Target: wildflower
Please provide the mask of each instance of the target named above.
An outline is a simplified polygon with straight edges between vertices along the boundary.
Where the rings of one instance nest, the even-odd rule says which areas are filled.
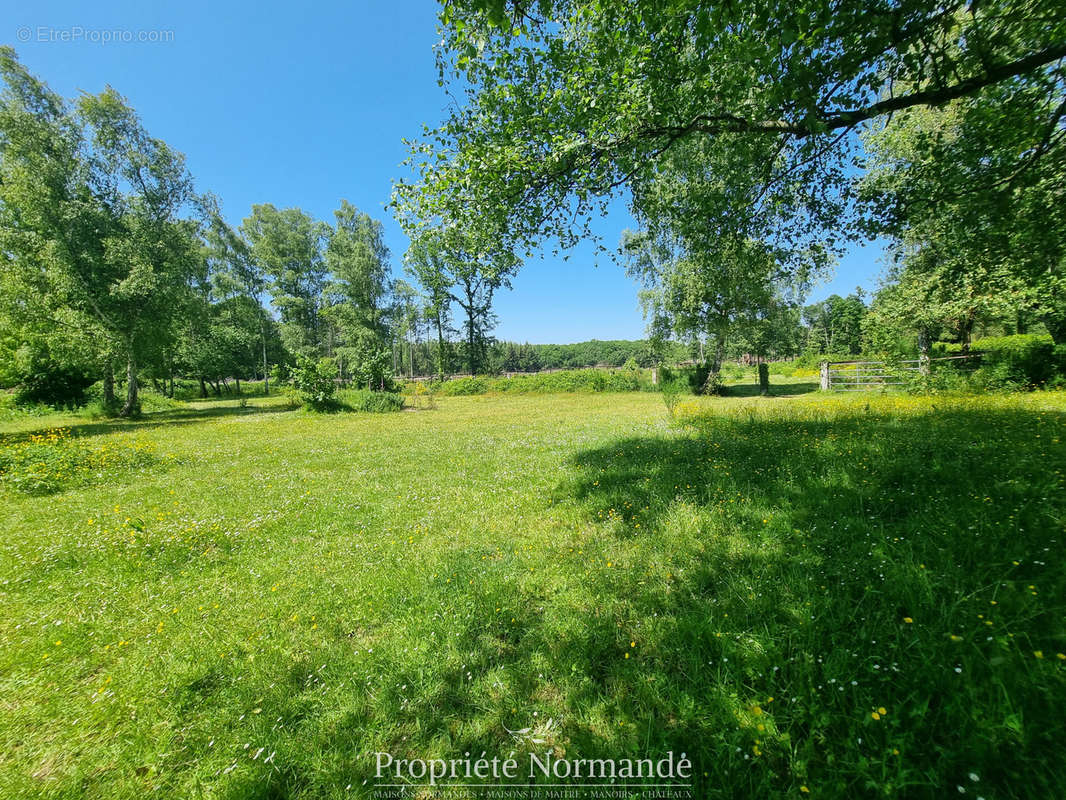
[[[904,623],[911,624],[913,623],[913,618],[909,617],[904,617],[903,619]]]
[[[1034,651],[1034,656],[1038,659],[1043,659],[1043,652],[1040,650]]]

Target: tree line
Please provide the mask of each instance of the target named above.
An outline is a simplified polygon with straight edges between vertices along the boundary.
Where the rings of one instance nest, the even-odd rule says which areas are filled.
[[[416,180],[397,182],[393,193],[400,220],[413,236],[450,230],[469,242],[493,241],[493,249],[474,247],[487,267],[506,277],[516,258],[552,241],[562,249],[594,236],[591,221],[622,195],[639,226],[623,235],[618,258],[640,284],[651,338],[700,342],[711,380],[728,352],[781,353],[812,345],[795,341],[802,325],[818,334],[818,349],[928,349],[938,339],[967,343],[977,329],[1046,331],[1059,344],[1066,342],[1066,172],[1065,15],[1048,14],[1043,4],[1008,2],[838,2],[731,4],[630,2],[621,0],[545,0],[536,3],[459,0],[442,8],[439,72],[460,98],[443,123],[410,146]],[[891,264],[868,308],[862,298],[840,298],[806,309],[802,300],[815,280],[828,273],[849,244],[873,236],[889,240]]]
[[[328,222],[298,209],[258,203],[236,228],[225,222],[217,197],[197,189],[182,154],[148,132],[130,104],[113,88],[67,101],[23,67],[12,48],[0,48],[0,315],[0,385],[19,387],[24,398],[56,404],[80,404],[88,387],[99,381],[104,405],[126,416],[137,413],[145,380],[172,396],[176,379],[193,379],[204,397],[249,379],[262,380],[266,390],[292,366],[329,358],[340,379],[376,389],[387,387],[392,374],[485,370],[493,347],[491,300],[507,276],[479,268],[476,253],[462,264],[443,257],[424,239],[406,255],[407,275],[420,286],[394,276],[381,222],[343,200]],[[453,307],[466,315],[459,328],[453,327]]]

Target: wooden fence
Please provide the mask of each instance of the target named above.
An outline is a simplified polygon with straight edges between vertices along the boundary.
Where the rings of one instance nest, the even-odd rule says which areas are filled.
[[[903,385],[907,373],[928,373],[944,362],[953,362],[966,367],[976,367],[980,361],[980,353],[925,359],[925,365],[921,359],[904,360],[890,364],[884,361],[865,361],[821,362],[821,389],[825,391],[868,391],[880,388]]]

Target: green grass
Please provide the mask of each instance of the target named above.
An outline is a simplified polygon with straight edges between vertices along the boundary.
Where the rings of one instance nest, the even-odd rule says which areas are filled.
[[[81,447],[144,445],[157,461],[76,475],[66,488],[40,498],[0,485],[0,797],[318,798],[371,796],[375,750],[418,759],[553,749],[568,758],[623,758],[685,752],[696,766],[696,797],[801,797],[973,797],[1065,797],[1066,589],[1063,566],[1066,394],[976,398],[864,396],[686,399],[670,421],[658,394],[628,394],[444,397],[436,409],[390,414],[309,414],[274,398],[188,404],[124,422],[63,415],[6,420],[4,449],[53,427],[68,426]]]

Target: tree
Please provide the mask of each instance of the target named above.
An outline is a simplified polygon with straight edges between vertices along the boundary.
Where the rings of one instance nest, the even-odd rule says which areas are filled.
[[[492,311],[493,295],[503,282],[497,273],[490,269],[484,269],[477,261],[469,260],[467,254],[459,254],[456,261],[452,262],[452,270],[455,280],[456,291],[450,296],[465,314],[463,351],[469,373],[475,375],[482,371],[487,361],[488,348],[492,340],[489,332],[496,326],[496,318]]]
[[[439,237],[431,234],[425,234],[413,242],[405,258],[406,271],[418,281],[425,295],[424,315],[433,328],[437,336],[436,367],[438,379],[443,380],[449,360],[447,336],[450,330],[450,313],[452,280],[444,264]]]
[[[863,320],[867,312],[861,288],[845,299],[834,293],[824,300],[804,307],[802,311],[804,321],[808,327],[808,349],[814,352],[825,354],[842,353],[857,354],[862,351],[863,337]]]
[[[765,306],[739,318],[733,336],[734,341],[730,351],[739,355],[753,355],[761,359],[793,356],[801,350],[802,327],[800,323],[800,310],[794,302],[789,302],[779,295],[774,297]]]
[[[399,349],[399,366],[402,370],[406,351],[408,375],[412,377],[415,373],[415,343],[419,338],[424,322],[424,312],[416,289],[403,279],[395,279],[392,283],[391,291],[390,326],[394,334],[395,343]]]
[[[126,359],[127,395],[121,414],[130,415],[139,411],[138,366],[159,357],[173,328],[170,322],[181,306],[179,299],[197,259],[197,222],[180,216],[195,198],[183,157],[145,131],[133,110],[110,86],[99,95],[84,95],[73,109],[21,66],[10,48],[0,48],[0,73],[6,87],[0,103],[0,203],[4,216],[2,247],[23,272],[25,283],[50,300],[53,309],[67,308],[92,319],[104,336],[99,349],[108,354],[121,353]]]
[[[637,217],[653,217],[648,204],[664,165],[681,154],[718,182],[720,190],[690,195],[699,225],[745,238],[780,238],[795,249],[825,228],[836,234],[854,177],[855,131],[868,122],[911,108],[936,107],[957,99],[977,96],[1015,78],[1036,76],[1035,109],[1046,110],[1062,84],[1055,71],[1066,52],[1066,17],[1034,2],[939,0],[860,0],[711,4],[690,0],[668,3],[647,0],[459,0],[445,4],[441,13],[442,46],[437,50],[441,77],[462,99],[443,123],[410,148],[418,181],[397,183],[394,194],[401,218],[410,228],[488,219],[502,235],[500,247],[517,255],[553,238],[565,247],[590,234],[589,221],[619,189],[629,189]]]
[[[666,340],[671,333],[682,336],[707,336],[712,344],[706,390],[716,392],[720,384],[719,374],[729,338],[743,320],[764,312],[772,306],[781,289],[781,262],[774,249],[760,242],[745,240],[720,240],[713,257],[700,250],[693,252],[685,250],[678,241],[664,234],[652,237],[646,233],[624,235],[622,248],[629,258],[629,272],[646,286],[641,295],[652,338]]]
[[[874,130],[865,138],[873,163],[861,186],[873,232],[891,237],[896,265],[891,277],[901,285],[880,308],[881,313],[893,308],[900,316],[896,328],[912,328],[914,319],[926,318],[932,327],[944,327],[966,344],[975,323],[1011,319],[1021,311],[1032,312],[1058,342],[1066,341],[1066,218],[1063,176],[1066,171],[1066,131],[1062,124],[1066,106],[1061,80],[1036,77],[1009,80],[976,97],[962,99],[938,109],[911,109]]]
[[[262,302],[268,280],[261,266],[253,256],[250,245],[247,240],[225,222],[214,198],[205,198],[205,204],[208,210],[208,226],[206,232],[206,256],[212,290],[225,298],[246,298],[252,302],[239,304],[249,312],[254,303],[254,319],[257,325],[265,395],[270,393],[268,354],[275,328]],[[246,330],[250,330],[246,324],[254,320],[250,313],[245,315]],[[274,350],[281,343],[274,342]]]
[[[384,232],[381,223],[355,208],[346,200],[342,200],[340,208],[335,211],[335,226],[330,234],[325,253],[325,264],[331,279],[325,288],[330,299],[323,314],[335,327],[346,345],[353,346],[364,338],[369,338],[381,346],[385,340],[385,299],[388,292],[389,252],[384,242]]]
[[[490,333],[497,323],[492,308],[494,294],[500,287],[510,287],[510,278],[519,266],[518,260],[510,253],[498,247],[501,235],[481,222],[463,230],[449,223],[436,230],[419,234],[409,255],[409,266],[429,293],[431,306],[442,322],[446,315],[447,306],[454,301],[464,313],[463,356],[470,374],[476,374],[484,368],[492,340]],[[438,336],[443,351],[443,326],[437,323]]]
[[[313,218],[297,208],[278,209],[270,203],[252,206],[252,214],[242,222],[241,232],[250,244],[252,256],[268,279],[273,304],[280,310],[282,339],[291,353],[317,357],[326,351],[320,317],[321,303],[326,274],[324,249],[329,238],[329,226]]]
[[[536,372],[540,370],[542,365],[536,350],[532,345],[526,343],[520,349],[517,355],[518,364],[520,371],[527,372]]]

